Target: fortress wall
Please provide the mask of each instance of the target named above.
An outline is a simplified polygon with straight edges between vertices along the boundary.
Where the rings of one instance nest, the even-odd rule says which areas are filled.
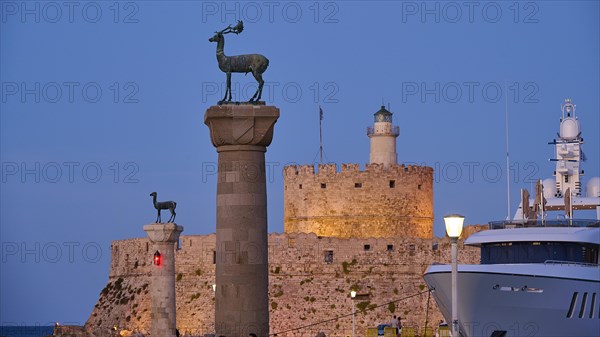
[[[318,235],[344,238],[391,237],[399,236],[410,237],[431,238],[433,234],[433,171],[431,167],[408,165],[392,165],[387,168],[379,164],[367,164],[364,171],[359,171],[359,164],[342,164],[340,172],[335,164],[319,164],[317,173],[313,165],[288,166],[284,168],[284,227],[286,233],[314,233]]]
[[[269,234],[269,292],[271,333],[281,332],[277,336],[314,336],[319,331],[324,331],[327,336],[346,336],[351,334],[351,316],[289,333],[284,331],[352,313],[352,302],[348,294],[354,288],[363,299],[356,300],[357,309],[356,322],[357,335],[364,335],[366,328],[389,321],[394,314],[401,316],[405,325],[424,326],[427,307],[427,293],[390,305],[374,306],[416,294],[427,289],[421,275],[432,262],[446,263],[450,262],[450,243],[448,239],[392,238],[347,239],[327,237],[318,237],[312,233]],[[98,336],[110,336],[112,327],[117,324],[119,330],[138,330],[145,334],[149,333],[150,315],[149,277],[152,266],[152,246],[147,239],[131,239],[112,242],[111,270],[107,286],[103,289],[86,325],[86,330]],[[181,236],[180,249],[176,251],[177,324],[181,332],[201,335],[214,331],[214,294],[212,288],[214,276],[213,252],[215,248],[215,234],[203,236]],[[478,250],[460,245],[460,262],[478,263]],[[437,322],[441,316],[432,297],[429,303],[429,322]],[[333,251],[333,258],[326,261],[327,251]],[[438,242],[436,251],[431,248],[434,242]]]

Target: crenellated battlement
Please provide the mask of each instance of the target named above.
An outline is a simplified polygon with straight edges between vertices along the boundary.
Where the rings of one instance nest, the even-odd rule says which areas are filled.
[[[284,167],[284,177],[295,177],[299,178],[320,176],[324,175],[331,176],[338,175],[346,177],[348,174],[375,173],[385,173],[397,175],[412,175],[416,174],[421,175],[433,175],[433,168],[426,166],[395,164],[384,167],[384,165],[376,163],[370,164],[366,164],[364,170],[360,170],[360,165],[356,163],[345,163],[341,164],[341,170],[338,170],[338,165],[334,163],[329,164],[305,165],[289,165]]]
[[[387,237],[401,236],[408,237],[431,238],[433,231],[433,168],[424,166],[398,164],[386,165],[374,163],[366,165],[361,171],[358,163],[341,164],[341,171],[336,164],[318,164],[315,171],[315,165],[292,165],[284,167],[284,226],[286,233],[302,232],[307,233],[315,233],[320,236],[327,236],[348,238]]]

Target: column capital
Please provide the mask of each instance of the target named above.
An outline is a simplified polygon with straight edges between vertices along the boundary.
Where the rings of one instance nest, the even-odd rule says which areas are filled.
[[[209,127],[210,131],[211,142],[215,147],[247,145],[267,147],[271,143],[273,136],[274,126],[279,116],[279,109],[273,106],[244,104],[240,105],[222,105],[212,106],[207,109],[204,118],[204,123]]]
[[[183,226],[180,226],[174,223],[152,223],[144,226],[144,230],[147,234],[150,240],[155,243],[158,242],[177,242],[181,233],[183,230]]]

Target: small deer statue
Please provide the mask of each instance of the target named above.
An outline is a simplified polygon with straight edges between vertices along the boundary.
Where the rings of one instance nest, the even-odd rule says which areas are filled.
[[[158,223],[162,223],[161,220],[161,210],[163,209],[167,209],[171,212],[171,216],[167,222],[170,223],[174,221],[176,216],[175,210],[176,206],[176,202],[173,201],[157,202],[157,192],[153,192],[149,195],[153,197],[153,204],[155,208],[157,211],[157,217],[156,222]]]
[[[231,101],[231,73],[246,73],[251,72],[258,83],[258,89],[248,102],[255,102],[260,101],[264,82],[262,75],[266,70],[269,64],[269,60],[265,56],[258,54],[249,54],[233,56],[226,56],[224,53],[224,35],[230,33],[240,34],[243,30],[243,21],[238,21],[237,25],[232,28],[231,25],[224,29],[215,33],[215,35],[209,39],[209,42],[217,42],[216,56],[220,70],[226,73],[227,79],[227,88],[222,101]]]

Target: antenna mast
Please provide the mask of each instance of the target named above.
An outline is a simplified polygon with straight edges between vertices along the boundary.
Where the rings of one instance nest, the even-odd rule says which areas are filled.
[[[508,111],[508,95],[506,81],[505,84],[505,127],[506,149],[506,177],[507,195],[507,220],[510,220],[511,213],[510,204],[510,172],[509,149],[509,134]]]

